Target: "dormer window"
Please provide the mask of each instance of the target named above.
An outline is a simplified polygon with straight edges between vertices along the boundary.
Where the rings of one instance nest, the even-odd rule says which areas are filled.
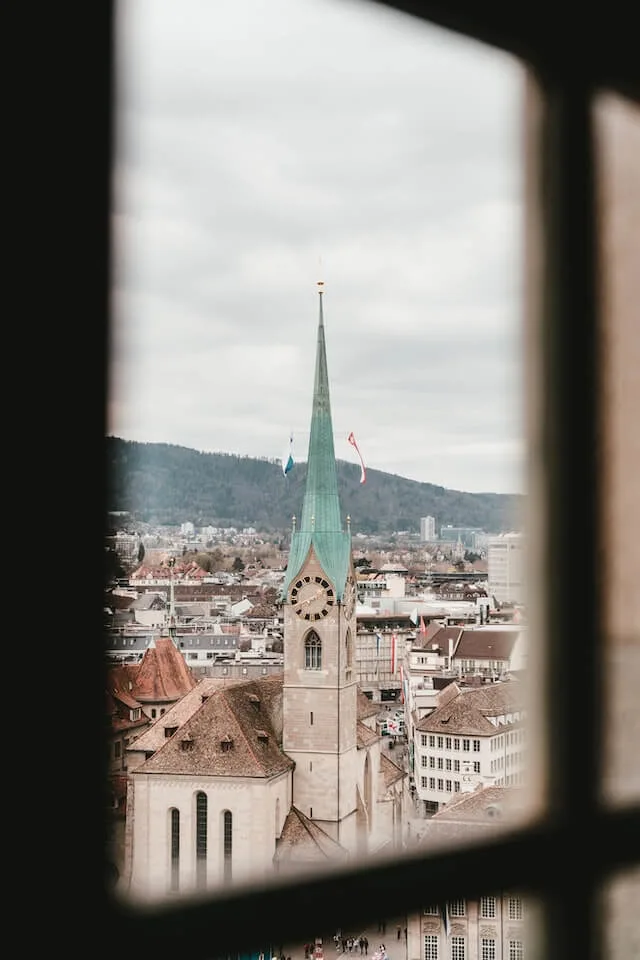
[[[194,741],[191,736],[187,735],[181,742],[181,749],[184,751],[192,750]]]
[[[165,738],[169,738],[175,734],[177,732],[178,728],[177,726],[173,726],[169,727],[165,727]]]
[[[260,699],[257,695],[252,693],[248,697],[249,701],[256,709],[260,709],[260,703],[261,703]]]
[[[221,751],[225,752],[229,752],[233,746],[233,742],[232,738],[228,734],[220,740]]]
[[[268,742],[269,736],[267,732],[263,730],[257,730],[256,733],[259,741],[266,744]]]

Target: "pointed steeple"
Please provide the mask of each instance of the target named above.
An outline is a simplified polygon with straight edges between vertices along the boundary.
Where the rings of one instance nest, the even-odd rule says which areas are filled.
[[[323,283],[319,282],[319,315],[315,374],[305,495],[300,526],[300,531],[327,532],[338,532],[342,530],[338,493],[327,364],[323,308]]]
[[[291,581],[297,574],[313,546],[323,568],[332,581],[339,600],[341,598],[350,564],[351,548],[351,530],[344,531],[341,523],[330,399],[323,308],[323,282],[318,282],[319,314],[315,372],[305,494],[300,522],[292,532],[290,556],[282,590],[283,598]]]

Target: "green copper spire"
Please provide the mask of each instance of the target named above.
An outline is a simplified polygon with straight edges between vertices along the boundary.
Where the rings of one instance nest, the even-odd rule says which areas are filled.
[[[320,532],[337,532],[342,530],[339,505],[328,377],[323,310],[323,289],[319,284],[319,316],[315,376],[307,469],[306,488],[299,531]]]
[[[305,494],[300,525],[293,532],[288,566],[283,587],[283,597],[292,579],[296,576],[305,561],[312,545],[327,576],[332,580],[337,596],[341,599],[350,563],[351,551],[350,529],[344,533],[341,523],[329,388],[323,309],[323,283],[319,282],[319,316],[316,361]]]

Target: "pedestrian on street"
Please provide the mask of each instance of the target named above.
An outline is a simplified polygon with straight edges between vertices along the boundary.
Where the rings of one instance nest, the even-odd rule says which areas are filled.
[[[402,929],[400,924],[398,924],[397,927],[397,940],[399,940],[401,939]]]
[[[344,936],[341,941],[342,949],[343,953],[347,953],[347,940]]]
[[[365,936],[361,939],[363,939],[365,954],[368,954],[368,946],[369,944],[368,939],[365,934]]]

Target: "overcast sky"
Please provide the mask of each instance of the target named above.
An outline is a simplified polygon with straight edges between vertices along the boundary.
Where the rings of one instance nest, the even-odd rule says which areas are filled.
[[[115,243],[110,434],[132,440],[171,443],[202,450],[280,459],[293,430],[295,459],[307,457],[318,314],[316,281],[325,280],[324,306],[336,457],[358,463],[346,436],[353,430],[367,466],[464,491],[522,492],[521,227],[520,110],[521,72],[510,57],[370,3],[339,0],[125,0],[118,13],[119,85],[113,209]]]

